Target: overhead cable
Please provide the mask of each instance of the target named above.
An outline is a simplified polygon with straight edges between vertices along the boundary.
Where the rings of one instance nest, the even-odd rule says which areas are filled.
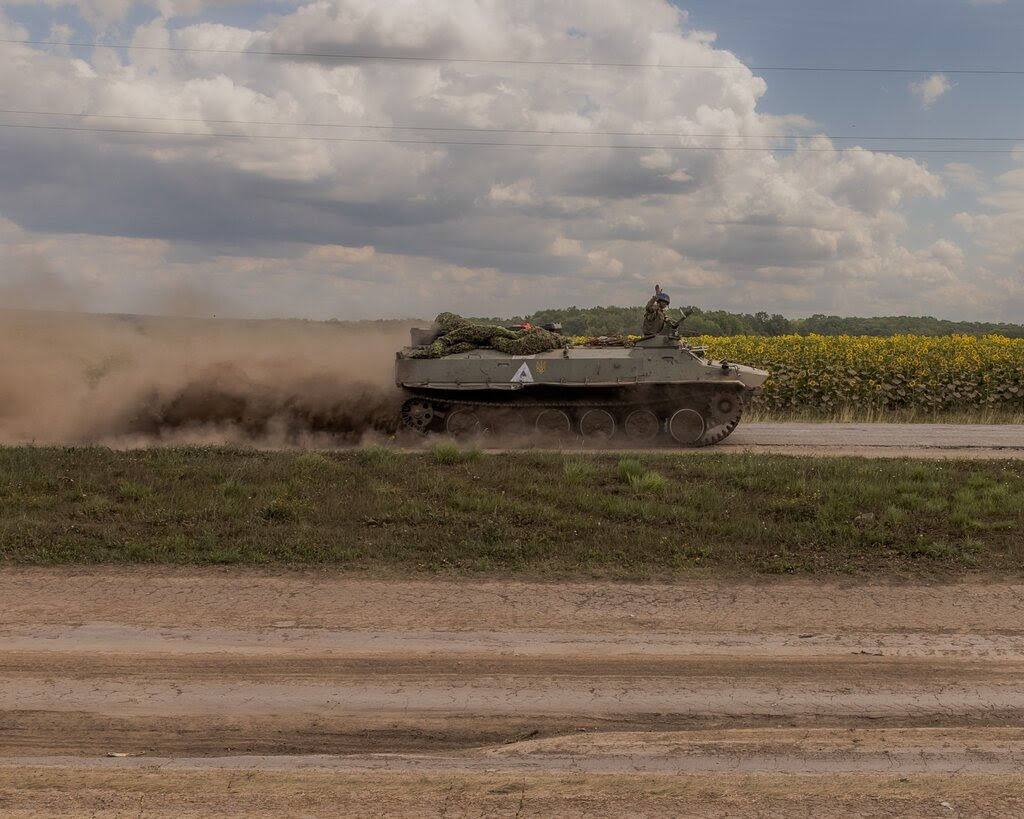
[[[400,139],[291,135],[248,134],[244,133],[168,131],[9,123],[0,123],[0,128],[71,132],[157,136],[262,140],[284,140],[322,142],[416,145],[547,148],[568,149],[610,149],[723,152],[812,153],[834,153],[852,148],[833,148],[803,146],[781,147],[628,144],[597,144],[456,140]],[[872,149],[880,153],[902,154],[1016,154],[1015,150],[946,148],[931,148],[921,149],[884,147]]]
[[[971,75],[1024,75],[1024,69],[864,67],[845,66],[751,65],[727,65],[593,61],[481,58],[454,56],[400,55],[392,54],[313,52],[275,50],[221,49],[192,47],[32,40],[0,38],[0,43],[39,46],[77,48],[99,48],[178,53],[200,53],[299,59],[346,61],[374,61],[519,65],[612,68],[772,72],[924,74]]]
[[[77,112],[65,112],[13,109],[0,109],[0,113],[7,115],[150,121],[197,124],[201,123],[306,128],[331,128],[438,132],[501,133],[562,136],[666,137],[724,139],[801,139],[824,138],[834,140],[980,142],[1024,142],[1024,137],[930,136],[802,134],[738,134],[641,131],[614,131],[496,128],[457,126],[433,126],[366,123],[332,123],[234,119],[199,118]]]

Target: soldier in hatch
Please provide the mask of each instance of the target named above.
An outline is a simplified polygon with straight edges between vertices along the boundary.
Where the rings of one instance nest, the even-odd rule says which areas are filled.
[[[660,289],[660,285],[655,285],[655,295],[647,302],[643,323],[642,332],[643,336],[658,335],[675,325],[667,317],[665,313],[670,303],[670,297]]]
[[[691,316],[694,311],[690,308],[684,310],[681,319],[674,321],[665,314],[671,301],[669,296],[661,290],[660,285],[655,285],[655,294],[648,302],[646,306],[642,330],[643,336],[648,336],[664,334],[671,335],[671,331],[677,330],[681,321]]]

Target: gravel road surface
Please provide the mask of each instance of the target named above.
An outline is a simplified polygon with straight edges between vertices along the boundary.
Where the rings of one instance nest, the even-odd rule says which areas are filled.
[[[906,457],[1024,458],[1024,425],[882,424],[845,424],[751,423],[741,422],[734,433],[713,450],[721,451],[777,452],[790,454],[861,455],[877,457]]]

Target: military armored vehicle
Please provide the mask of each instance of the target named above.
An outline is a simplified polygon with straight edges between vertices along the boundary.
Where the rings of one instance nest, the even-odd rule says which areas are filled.
[[[723,360],[710,360],[703,346],[691,346],[676,333],[594,345],[561,343],[561,347],[528,355],[512,355],[484,346],[431,357],[422,354],[438,333],[414,328],[412,344],[396,354],[396,384],[408,395],[400,410],[402,425],[419,433],[437,432],[463,437],[485,434],[571,439],[639,445],[671,444],[694,447],[712,445],[724,439],[736,428],[745,405],[769,376],[765,371]]]

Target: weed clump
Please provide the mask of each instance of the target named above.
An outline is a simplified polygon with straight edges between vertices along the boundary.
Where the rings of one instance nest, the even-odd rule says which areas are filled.
[[[117,495],[120,500],[127,502],[139,501],[152,495],[152,489],[140,482],[123,480],[117,484]]]
[[[434,463],[442,465],[450,465],[478,461],[482,456],[482,452],[477,448],[460,449],[456,444],[449,442],[442,442],[431,448],[430,456]]]
[[[645,471],[643,465],[639,460],[632,458],[624,458],[619,461],[617,471],[619,482],[626,484],[631,484],[633,479],[642,475]]]
[[[279,523],[293,522],[299,519],[299,511],[297,507],[294,503],[282,498],[278,498],[273,500],[263,508],[261,516],[265,521]]]
[[[532,468],[537,469],[546,469],[556,467],[560,457],[558,454],[549,452],[537,452],[531,451],[519,456],[523,463]]]
[[[293,463],[297,470],[307,473],[317,473],[322,471],[331,465],[331,461],[321,453],[314,451],[306,451],[296,456]]]
[[[356,457],[358,462],[364,466],[382,466],[391,464],[397,457],[396,453],[392,450],[378,444],[377,444],[358,450]]]
[[[639,474],[631,474],[628,478],[628,483],[633,490],[639,493],[659,493],[664,491],[668,485],[668,480],[661,474],[653,471],[650,471]]]
[[[222,496],[226,499],[239,499],[244,498],[248,495],[251,489],[235,477],[230,477],[219,483],[219,489]]]
[[[619,461],[617,471],[619,481],[627,485],[634,491],[638,493],[661,493],[668,487],[668,480],[659,473],[646,470],[640,460],[633,458],[624,458]]]
[[[580,460],[567,460],[563,466],[563,474],[564,482],[571,485],[578,485],[595,476],[595,469],[593,465],[590,461]]]

